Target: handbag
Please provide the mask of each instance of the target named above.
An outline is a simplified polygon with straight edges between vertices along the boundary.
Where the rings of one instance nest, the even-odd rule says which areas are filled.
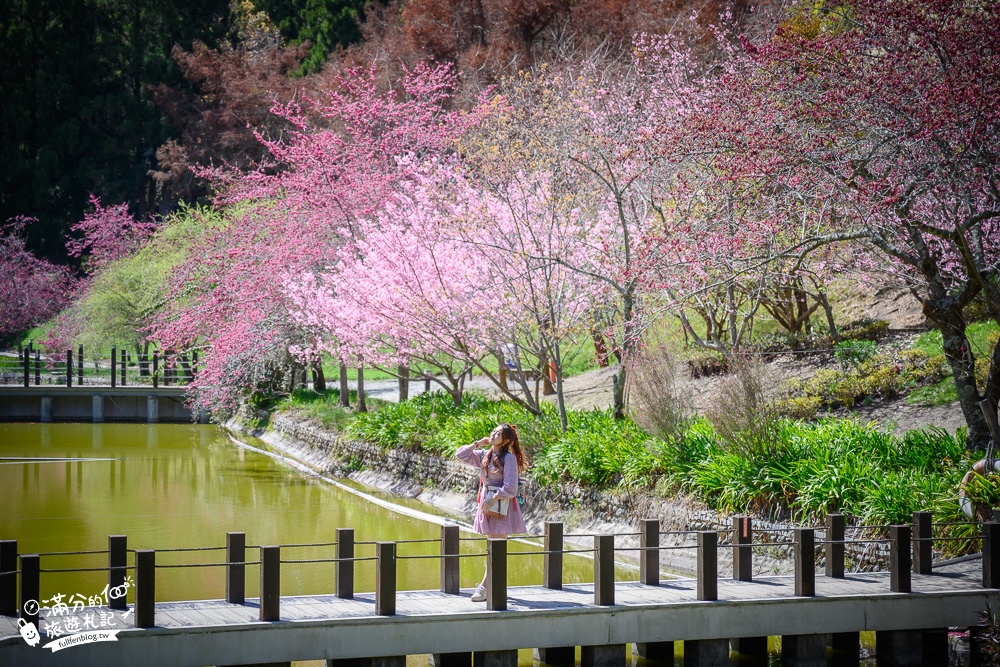
[[[510,508],[510,498],[495,498],[496,494],[502,489],[500,487],[492,486],[485,486],[485,505],[484,512],[488,517],[497,518],[504,518],[508,516]]]

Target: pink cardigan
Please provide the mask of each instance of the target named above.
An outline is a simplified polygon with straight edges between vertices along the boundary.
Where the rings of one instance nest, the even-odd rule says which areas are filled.
[[[507,535],[527,532],[521,510],[516,499],[518,484],[518,469],[516,457],[512,453],[508,453],[503,462],[503,472],[497,472],[491,469],[485,478],[482,468],[483,457],[488,453],[489,449],[474,449],[480,443],[474,443],[459,448],[456,454],[457,459],[465,464],[478,467],[480,475],[481,489],[483,485],[500,487],[496,497],[512,499],[508,517],[499,518],[486,516],[478,505],[480,498],[477,494],[477,510],[473,526],[475,531],[480,534],[492,534]]]

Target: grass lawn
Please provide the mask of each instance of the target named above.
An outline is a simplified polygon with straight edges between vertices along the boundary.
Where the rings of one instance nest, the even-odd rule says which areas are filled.
[[[931,407],[949,404],[958,400],[954,379],[950,376],[934,384],[918,388],[908,395],[906,401],[910,404]],[[971,323],[967,329],[967,335],[973,353],[977,359],[988,358],[992,351],[992,342],[1000,329],[994,321]],[[930,355],[943,355],[943,346],[941,331],[930,331],[920,335],[912,347],[925,351]]]

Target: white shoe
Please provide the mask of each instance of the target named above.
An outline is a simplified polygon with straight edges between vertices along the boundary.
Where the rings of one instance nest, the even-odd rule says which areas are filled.
[[[471,598],[471,601],[476,602],[481,602],[487,600],[487,595],[485,587],[479,585],[476,589]]]

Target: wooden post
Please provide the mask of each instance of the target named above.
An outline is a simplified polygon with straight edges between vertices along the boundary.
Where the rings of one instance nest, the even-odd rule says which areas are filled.
[[[260,592],[259,621],[280,621],[280,546],[260,546]]]
[[[0,545],[0,615],[11,616],[16,616],[18,608],[17,599],[17,563],[18,557],[16,540],[1,540]],[[29,356],[26,349],[24,353],[26,358]]]
[[[18,615],[30,623],[34,623],[37,629],[38,623],[38,610],[40,595],[40,556],[36,554],[25,554],[20,556],[20,593]],[[34,602],[33,611],[27,611],[33,607],[28,602]]]
[[[377,542],[376,547],[376,599],[375,606],[377,615],[384,616],[396,615],[396,544],[392,542]]]
[[[615,596],[614,583],[614,535],[595,535],[594,540],[595,552],[594,567],[594,605],[605,606],[614,605]]]
[[[459,530],[458,525],[441,525],[440,589],[442,593],[451,594],[458,594],[460,590],[460,560],[458,556],[460,547]]]
[[[718,537],[715,531],[698,531],[697,536],[697,600],[712,601],[717,600],[717,583],[718,571],[717,548]]]
[[[198,359],[198,354],[197,350],[192,352],[191,372],[190,373],[189,382],[192,382],[197,373]]]
[[[120,366],[121,378],[121,386],[124,387],[126,386],[127,371],[127,350],[123,349],[121,351],[121,362]]]
[[[115,388],[117,383],[117,351],[116,347],[112,346],[111,351],[111,384],[112,388]]]
[[[890,591],[895,592],[909,593],[911,589],[911,527],[907,525],[893,525],[889,527],[890,533]]]
[[[135,555],[136,570],[135,614],[135,628],[147,628],[155,626],[155,550],[136,550]]]
[[[153,387],[158,389],[159,379],[158,375],[159,367],[159,356],[158,351],[154,351],[153,355],[152,366],[152,377]]]
[[[34,352],[34,359],[35,363],[34,372],[34,382],[35,386],[40,386],[40,370],[41,366],[40,359],[40,351],[36,350]]]
[[[1000,523],[992,521],[983,524],[982,550],[983,572],[982,582],[983,588],[1000,588]]]
[[[77,359],[77,363],[78,385],[83,387],[84,354],[83,345],[79,345],[78,348]]]
[[[66,388],[72,388],[73,372],[73,356],[72,349],[66,349]]]
[[[487,539],[487,576],[486,580],[487,600],[487,609],[491,611],[501,611],[507,609],[507,543],[506,539]]]
[[[24,351],[23,362],[23,381],[24,387],[29,387],[30,363],[30,358],[29,351],[26,347]]]
[[[336,533],[336,549],[335,556],[338,560],[335,564],[335,595],[339,598],[352,600],[354,591],[354,561],[345,559],[354,559],[354,530],[350,528],[337,528]]]
[[[246,537],[244,532],[226,532],[227,553],[226,582],[226,602],[234,604],[245,604],[245,597],[246,581],[245,576],[246,548]]]
[[[564,527],[562,522],[555,522],[545,521],[545,528],[543,566],[543,586],[548,589],[561,590],[562,586],[563,556],[563,543]]]
[[[124,585],[126,577],[127,555],[127,535],[108,535],[108,592],[107,601],[109,609],[126,609],[126,594],[114,595],[112,593],[120,593],[125,590]]]
[[[815,595],[815,549],[814,530],[810,528],[796,528],[794,533],[795,545],[795,556],[794,560],[795,570],[795,596],[810,597]]]
[[[913,574],[932,574],[932,513],[924,511],[913,512]]]
[[[751,517],[743,515],[737,515],[732,518],[733,570],[733,579],[737,581],[752,582],[752,528]]]
[[[825,573],[828,578],[843,578],[845,573],[845,519],[843,515],[838,513],[829,513],[826,517]]]
[[[424,377],[424,393],[428,393],[430,391],[431,381],[430,377],[426,375]]]
[[[640,582],[645,585],[659,586],[659,521],[654,519],[641,520],[640,527],[640,546],[643,550],[640,554]]]

